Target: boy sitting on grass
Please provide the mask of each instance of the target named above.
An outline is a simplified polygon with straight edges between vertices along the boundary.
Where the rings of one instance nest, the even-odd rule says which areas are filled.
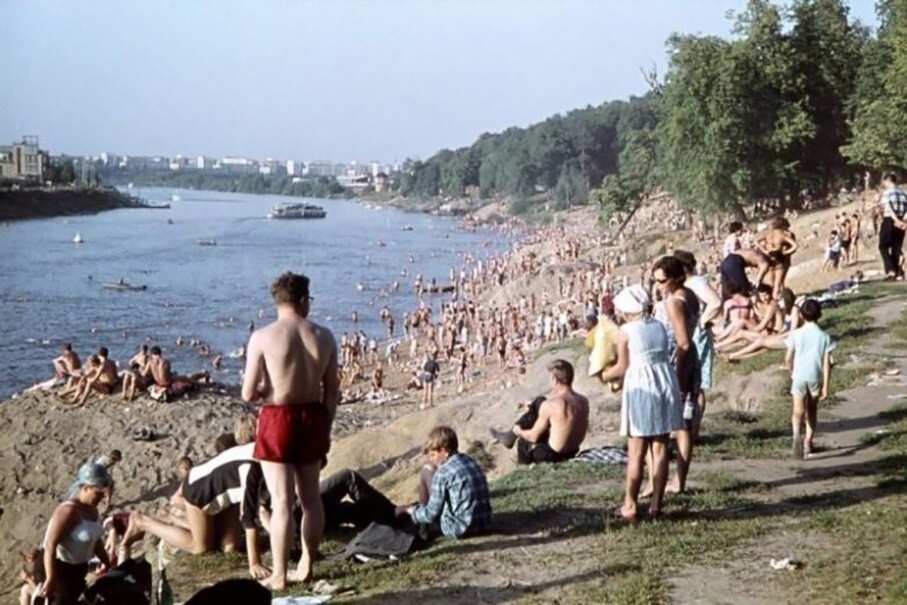
[[[831,352],[836,348],[828,333],[821,329],[816,323],[821,316],[821,308],[819,303],[811,298],[800,304],[800,316],[806,323],[792,332],[786,341],[787,351],[785,365],[791,372],[792,383],[791,392],[793,403],[792,422],[793,444],[793,453],[796,458],[802,459],[812,454],[813,442],[817,421],[817,403],[828,398],[831,373]],[[805,415],[806,423],[805,439],[801,439],[801,431]]]

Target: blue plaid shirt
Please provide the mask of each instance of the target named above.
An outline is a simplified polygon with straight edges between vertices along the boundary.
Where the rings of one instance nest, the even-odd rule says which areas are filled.
[[[907,213],[907,194],[899,188],[895,187],[891,187],[882,193],[879,203],[882,209],[883,217],[896,218],[903,221]]]
[[[487,481],[483,471],[472,458],[464,454],[457,453],[451,456],[435,473],[433,477],[429,503],[416,506],[411,516],[416,523],[431,523],[440,517],[440,527],[443,534],[451,538],[458,538],[485,528],[491,523],[491,507]]]

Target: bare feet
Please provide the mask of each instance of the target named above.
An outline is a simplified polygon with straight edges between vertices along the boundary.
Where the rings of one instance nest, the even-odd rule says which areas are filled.
[[[647,485],[639,495],[638,497],[641,499],[644,498],[648,498],[652,496],[654,490],[653,489],[651,485]]]
[[[312,573],[311,569],[305,570],[298,568],[294,571],[292,571],[287,574],[287,581],[295,583],[307,583],[311,582],[312,578]]]
[[[273,591],[282,591],[286,590],[287,586],[287,582],[286,578],[282,578],[276,577],[272,574],[271,576],[263,580],[260,580],[259,583],[266,588]]]
[[[679,484],[679,481],[676,476],[668,484],[665,489],[665,493],[676,494],[683,493],[684,491]]]

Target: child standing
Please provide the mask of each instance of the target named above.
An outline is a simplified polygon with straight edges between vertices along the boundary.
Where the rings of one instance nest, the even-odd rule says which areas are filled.
[[[811,454],[817,421],[817,402],[828,398],[831,373],[831,352],[836,348],[829,335],[816,324],[821,315],[821,308],[818,302],[810,298],[800,305],[800,314],[805,324],[792,332],[786,341],[787,351],[785,365],[791,372],[792,383],[791,392],[793,403],[792,421],[793,451],[795,457],[801,459]],[[805,416],[806,424],[805,438],[801,439],[801,432]]]
[[[822,267],[823,272],[827,271],[831,268],[838,269],[841,261],[842,245],[841,239],[837,230],[832,230],[827,243],[825,260]]]

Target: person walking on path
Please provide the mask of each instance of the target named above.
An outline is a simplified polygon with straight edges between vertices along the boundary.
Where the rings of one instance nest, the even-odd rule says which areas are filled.
[[[285,590],[288,581],[309,581],[324,527],[324,513],[319,492],[319,473],[330,446],[330,433],[339,400],[339,386],[336,342],[331,332],[307,319],[311,303],[308,277],[286,271],[271,285],[271,292],[277,311],[277,320],[251,334],[241,395],[246,402],[262,401],[254,454],[259,461],[272,501],[270,540],[273,563],[272,575],[261,583],[272,589]],[[287,574],[293,518],[294,492],[303,509],[302,536],[302,555],[295,573]]]
[[[892,173],[886,173],[883,178],[885,188],[879,200],[878,212],[882,218],[879,230],[879,249],[883,264],[886,280],[904,279],[904,273],[900,266],[900,262],[907,223],[907,194],[897,186],[898,182],[897,176]]]
[[[831,354],[835,346],[829,335],[816,324],[821,315],[821,307],[817,301],[811,299],[803,302],[800,307],[800,314],[806,324],[792,332],[786,341],[787,352],[785,362],[786,367],[791,371],[792,384],[791,393],[793,401],[792,422],[793,448],[794,457],[801,459],[810,455],[813,449],[813,441],[817,424],[817,405],[828,398],[831,373]],[[805,438],[800,437],[805,418],[806,425]]]

